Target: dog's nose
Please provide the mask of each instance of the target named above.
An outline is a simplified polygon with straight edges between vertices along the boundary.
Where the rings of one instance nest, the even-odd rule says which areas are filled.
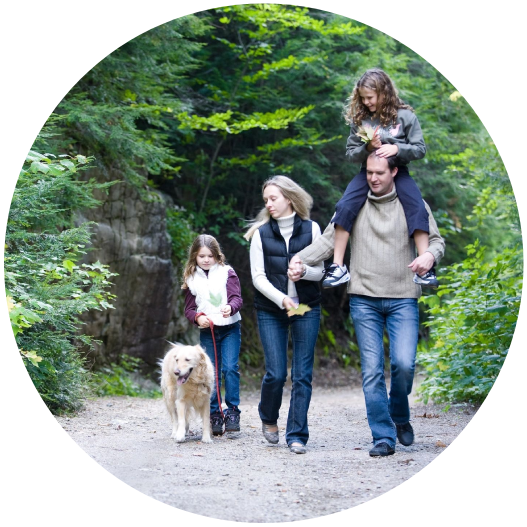
[[[175,375],[179,375],[180,374],[180,370],[178,369],[177,369],[174,371]]]

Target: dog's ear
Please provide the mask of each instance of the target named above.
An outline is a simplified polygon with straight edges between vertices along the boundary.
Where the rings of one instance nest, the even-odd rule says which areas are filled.
[[[207,355],[204,348],[198,344],[194,346],[199,353],[200,357],[199,363],[197,367],[197,370],[198,368],[200,374],[205,372],[206,368],[206,363]]]
[[[200,365],[204,365],[207,357],[207,355],[204,348],[200,345],[199,344],[195,346],[196,350],[199,352],[200,358]]]

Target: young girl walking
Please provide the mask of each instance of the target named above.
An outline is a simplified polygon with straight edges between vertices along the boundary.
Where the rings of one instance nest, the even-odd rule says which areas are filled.
[[[384,158],[395,156],[399,168],[395,181],[398,197],[403,207],[408,225],[409,236],[413,237],[420,256],[429,249],[429,232],[428,217],[419,188],[409,174],[407,166],[410,161],[421,159],[425,156],[426,148],[419,122],[412,108],[401,100],[391,79],[383,70],[375,68],[366,71],[357,82],[345,108],[345,119],[351,128],[349,137],[347,141],[346,154],[352,162],[361,162],[361,170],[351,181],[336,206],[336,211],[332,221],[335,226],[335,243],[333,264],[327,269],[322,287],[329,288],[349,281],[350,275],[344,263],[344,256],[350,233],[356,218],[367,197],[369,189],[366,174],[366,158],[375,149],[378,156]],[[437,287],[438,282],[433,268],[422,276],[415,274],[413,281],[421,286]]]
[[[211,360],[216,372],[220,387],[222,374],[225,381],[225,401],[227,408],[224,414],[221,408],[221,394],[218,401],[217,389],[213,390],[210,403],[210,414],[211,428],[214,435],[221,435],[225,432],[240,431],[239,389],[240,377],[238,362],[241,340],[240,320],[241,316],[239,312],[243,304],[240,283],[235,271],[228,265],[217,241],[213,236],[204,234],[197,237],[189,249],[188,260],[184,268],[182,289],[185,289],[185,314],[188,320],[200,328],[200,343]],[[216,345],[218,364],[215,357],[213,334]]]

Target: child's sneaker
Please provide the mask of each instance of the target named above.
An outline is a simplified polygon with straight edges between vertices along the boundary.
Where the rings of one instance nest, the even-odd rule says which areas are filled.
[[[218,435],[223,435],[224,431],[223,430],[224,420],[220,412],[216,412],[210,415],[210,422],[213,435],[217,436]]]
[[[240,432],[240,413],[235,410],[229,407],[224,413],[225,419],[225,432]]]
[[[336,264],[332,264],[328,267],[324,271],[325,276],[322,282],[322,288],[331,288],[347,282],[350,280],[350,275],[348,271],[346,266],[340,266]]]
[[[434,270],[433,268],[423,275],[419,275],[416,273],[413,278],[413,282],[423,287],[437,288],[439,284]]]

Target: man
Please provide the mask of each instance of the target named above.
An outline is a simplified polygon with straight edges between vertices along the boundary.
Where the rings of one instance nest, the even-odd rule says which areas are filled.
[[[367,159],[368,200],[361,210],[353,227],[350,238],[351,250],[349,293],[350,297],[350,314],[355,328],[361,359],[363,388],[369,425],[372,432],[374,447],[369,451],[370,456],[386,456],[394,454],[396,437],[405,447],[413,443],[414,435],[410,420],[408,397],[411,391],[414,376],[419,320],[417,300],[421,294],[421,287],[413,282],[413,273],[424,274],[443,257],[445,245],[429,207],[425,204],[430,217],[429,250],[415,259],[415,243],[409,238],[404,211],[397,197],[395,177],[397,173],[394,158],[380,158],[373,152]],[[310,265],[330,257],[334,246],[334,226],[330,223],[321,237],[290,260],[289,278],[294,281],[301,278],[304,264]],[[385,383],[383,334],[385,326],[389,335],[391,376],[390,393],[388,398]]]

